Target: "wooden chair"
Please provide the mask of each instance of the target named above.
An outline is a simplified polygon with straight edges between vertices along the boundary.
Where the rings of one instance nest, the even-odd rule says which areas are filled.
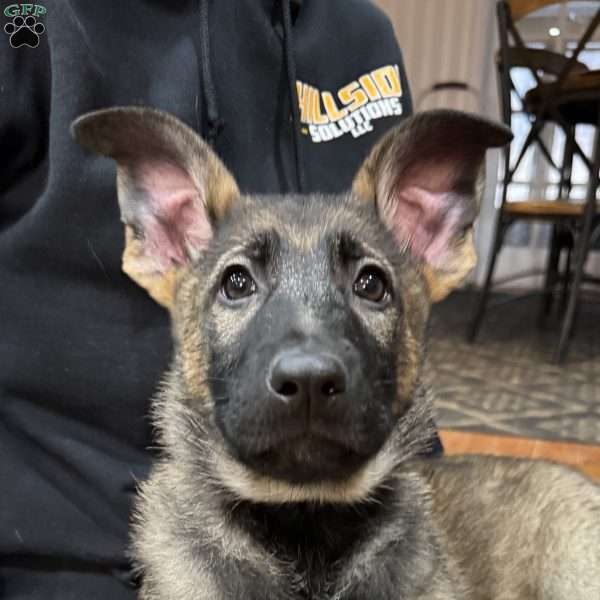
[[[513,114],[511,96],[515,94],[531,121],[531,128],[515,161],[511,164],[511,147],[505,149],[503,160],[504,170],[502,194],[486,277],[468,333],[468,341],[474,341],[480,327],[488,301],[495,266],[507,229],[518,220],[543,220],[553,224],[552,242],[547,265],[544,295],[544,312],[549,310],[555,287],[561,278],[558,270],[561,250],[566,247],[569,252],[566,272],[563,277],[564,295],[569,298],[555,359],[558,363],[564,359],[568,340],[572,329],[577,297],[584,276],[583,269],[593,231],[597,210],[595,199],[598,169],[596,152],[592,159],[586,156],[575,139],[575,126],[581,123],[600,124],[600,71],[590,71],[578,58],[600,23],[600,0],[582,0],[598,7],[571,57],[549,51],[527,47],[515,23],[535,11],[548,5],[559,4],[560,0],[502,0],[497,3],[497,10],[500,46],[496,61],[503,120],[510,128]],[[560,173],[559,200],[534,199],[518,202],[508,201],[508,189],[527,151],[533,144],[537,144],[549,164]],[[590,170],[587,198],[586,203],[576,203],[569,200],[573,157],[576,153]],[[561,166],[557,165],[542,138],[542,130],[548,123],[562,127],[566,136],[565,150]],[[511,73],[519,66],[531,70],[536,86],[523,97],[519,95]],[[574,272],[571,276],[571,247],[576,251]]]

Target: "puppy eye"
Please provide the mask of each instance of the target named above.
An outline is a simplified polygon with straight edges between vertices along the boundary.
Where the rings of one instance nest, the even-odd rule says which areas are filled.
[[[221,289],[224,296],[229,300],[233,301],[242,299],[250,296],[256,292],[256,284],[247,269],[241,266],[232,266],[226,271],[222,281]]]
[[[386,299],[388,292],[388,284],[387,279],[383,272],[379,269],[374,267],[367,267],[362,270],[354,283],[353,288],[355,295],[375,303],[379,303]]]

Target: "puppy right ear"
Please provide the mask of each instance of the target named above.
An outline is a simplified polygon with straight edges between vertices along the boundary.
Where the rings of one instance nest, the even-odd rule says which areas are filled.
[[[173,116],[158,110],[138,107],[118,107],[88,113],[75,120],[70,127],[75,140],[87,149],[113,158],[117,164],[117,188],[122,220],[126,229],[126,245],[123,257],[123,270],[158,302],[167,308],[171,308],[176,285],[181,269],[195,259],[208,244],[213,235],[213,227],[228,211],[240,194],[234,178],[205,142],[191,129]]]

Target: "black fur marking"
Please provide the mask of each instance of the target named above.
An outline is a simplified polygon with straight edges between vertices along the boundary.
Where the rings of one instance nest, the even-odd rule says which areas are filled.
[[[216,401],[216,419],[235,457],[259,472],[292,481],[314,480],[316,476],[329,480],[345,478],[378,451],[393,426],[394,419],[390,407],[391,398],[396,397],[396,339],[394,333],[383,346],[358,313],[366,308],[357,306],[352,290],[357,271],[353,265],[370,252],[360,243],[358,227],[371,229],[375,235],[371,243],[379,246],[381,255],[398,254],[396,247],[389,244],[389,235],[372,210],[366,218],[359,206],[340,214],[339,203],[345,200],[316,197],[303,198],[300,207],[289,206],[287,201],[261,197],[244,205],[243,212],[253,210],[253,218],[249,220],[235,214],[236,227],[226,227],[226,236],[251,240],[243,245],[252,250],[247,253],[269,277],[262,278],[265,288],[253,302],[259,303],[251,319],[221,348],[217,342],[208,344],[216,349],[211,356],[211,389]],[[293,346],[338,356],[350,377],[344,397],[332,401],[330,413],[323,412],[318,403],[313,413],[321,416],[306,429],[305,407],[300,406],[298,414],[273,396],[266,383],[271,363],[278,353]],[[277,239],[270,224],[265,229],[249,224],[261,222],[261,211],[269,210],[267,223],[274,219],[297,224],[309,236],[314,223],[314,212],[323,212],[323,205],[337,216],[317,223],[320,228],[310,251]],[[402,314],[402,302],[389,309]],[[306,299],[305,291],[310,290],[310,300]],[[215,245],[223,234],[218,231]],[[303,464],[310,465],[306,473]]]

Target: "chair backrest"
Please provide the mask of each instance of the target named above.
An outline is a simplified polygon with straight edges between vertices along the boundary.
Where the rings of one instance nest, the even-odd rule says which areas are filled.
[[[522,67],[536,70],[545,74],[557,77],[563,72],[569,61],[568,56],[544,49],[511,47],[508,49],[509,64],[511,68],[515,68]],[[584,63],[577,62],[571,69],[571,74],[581,74],[590,70]],[[499,52],[495,57],[499,67],[501,67],[501,57]]]
[[[529,68],[537,84],[542,83],[538,72],[542,71],[555,76],[559,85],[569,76],[585,69],[584,65],[577,60],[580,53],[591,38],[600,22],[600,0],[577,0],[597,7],[596,14],[591,20],[574,53],[569,57],[552,57],[552,51],[536,51],[526,46],[515,23],[526,16],[546,6],[568,3],[570,0],[500,0],[497,4],[497,10],[500,46],[497,58],[499,73],[500,93],[503,118],[506,124],[510,126],[511,108],[511,90],[515,89],[510,74],[511,69],[517,67],[525,67]]]
[[[480,99],[480,95],[479,91],[466,82],[454,80],[436,82],[422,92],[414,101],[414,105],[417,110],[423,110],[425,102],[437,94],[442,94],[430,107],[447,107],[467,111],[472,111],[476,112],[479,108]],[[453,92],[457,93],[456,97]]]
[[[506,2],[509,6],[512,18],[515,22],[536,11],[547,6],[567,3],[568,0],[506,0]],[[599,0],[579,0],[582,2],[586,2],[592,4],[600,4]]]
[[[554,81],[555,90],[559,90],[568,77],[583,73],[587,70],[586,66],[578,60],[580,53],[592,37],[596,29],[600,24],[600,0],[580,0],[596,7],[595,13],[591,18],[573,53],[566,55],[527,46],[516,23],[530,14],[550,5],[558,6],[575,0],[498,0],[497,5],[498,26],[500,46],[497,56],[498,77],[500,101],[503,120],[511,128],[513,111],[512,94],[516,94],[524,109],[531,111],[534,118],[526,139],[521,145],[515,161],[511,161],[511,150],[512,144],[504,149],[504,181],[510,183],[529,146],[536,144],[551,166],[560,171],[540,134],[544,123],[549,120],[568,128],[568,123],[563,121],[556,107],[552,105],[552,94],[541,94],[538,102],[526,102],[519,92],[513,78],[515,68],[524,67],[530,71],[537,87],[548,82],[547,75],[551,76]],[[506,184],[503,193],[502,205],[506,199]]]

